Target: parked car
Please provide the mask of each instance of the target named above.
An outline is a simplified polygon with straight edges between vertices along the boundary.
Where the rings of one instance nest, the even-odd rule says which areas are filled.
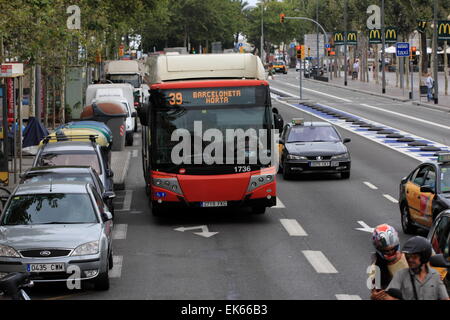
[[[60,141],[55,143],[43,143],[38,150],[33,162],[32,167],[65,166],[79,165],[92,167],[98,175],[106,191],[113,191],[114,186],[113,179],[113,174],[108,159],[108,155],[105,154],[97,143],[84,141]]]
[[[20,183],[27,183],[45,182],[49,183],[52,181],[65,181],[69,183],[74,182],[83,182],[92,184],[96,189],[99,194],[100,194],[107,205],[111,213],[114,215],[114,208],[113,199],[115,198],[115,194],[112,190],[107,191],[96,171],[89,166],[54,166],[50,167],[35,167],[28,170],[21,175]]]
[[[73,274],[77,275],[70,280],[92,280],[97,290],[109,290],[109,277],[108,272],[113,266],[112,231],[113,224],[112,215],[93,185],[79,182],[72,183],[53,181],[20,184],[15,188],[0,217],[0,277],[13,272],[29,272],[31,280],[35,282],[64,282]]]

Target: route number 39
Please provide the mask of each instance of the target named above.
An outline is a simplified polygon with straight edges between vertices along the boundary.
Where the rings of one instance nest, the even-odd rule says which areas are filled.
[[[174,104],[181,105],[183,102],[183,97],[181,93],[170,93],[169,96],[170,99],[169,102],[170,105],[176,105]]]

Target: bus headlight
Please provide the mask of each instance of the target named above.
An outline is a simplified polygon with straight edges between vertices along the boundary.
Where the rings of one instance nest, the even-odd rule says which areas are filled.
[[[177,178],[152,178],[152,184],[157,187],[168,190],[175,193],[182,195],[182,191],[179,185]]]
[[[275,181],[275,176],[272,174],[265,174],[261,175],[255,175],[251,176],[247,191],[248,192],[250,192],[264,185]]]

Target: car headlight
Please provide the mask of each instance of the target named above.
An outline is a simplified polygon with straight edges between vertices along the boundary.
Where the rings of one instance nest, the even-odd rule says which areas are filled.
[[[332,160],[339,160],[348,159],[349,157],[349,153],[344,153],[342,154],[336,155],[332,157]]]
[[[290,155],[287,155],[287,159],[290,160],[306,160],[308,159],[304,156],[292,155],[288,154]]]
[[[97,254],[99,251],[99,241],[93,241],[81,245],[76,248],[71,255],[72,256],[77,256],[88,255]]]
[[[20,257],[20,256],[16,250],[11,247],[3,245],[0,245],[0,256],[3,257]]]

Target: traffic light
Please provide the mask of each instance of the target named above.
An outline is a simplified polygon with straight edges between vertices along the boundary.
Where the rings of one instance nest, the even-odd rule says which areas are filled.
[[[297,59],[300,59],[298,60],[302,59],[302,48],[301,46],[297,46],[296,51]]]
[[[417,48],[414,46],[412,46],[411,49],[411,58],[412,58],[416,57],[417,53]]]
[[[284,23],[285,21],[285,15],[286,14],[282,13],[280,15],[280,23]]]
[[[331,48],[326,48],[327,52],[327,56],[330,56],[331,54]]]

